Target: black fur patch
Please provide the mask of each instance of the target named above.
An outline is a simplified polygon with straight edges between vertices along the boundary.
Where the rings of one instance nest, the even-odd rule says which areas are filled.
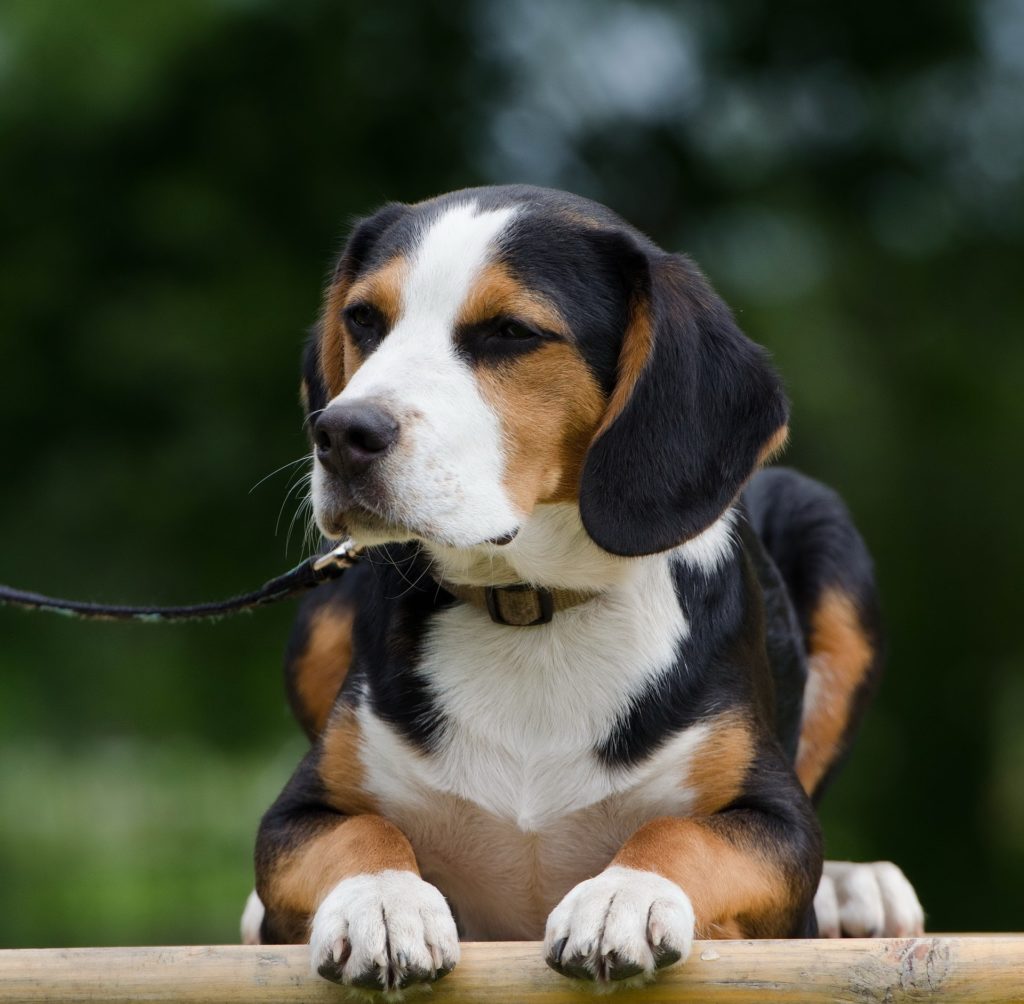
[[[320,363],[320,333],[319,326],[315,326],[307,336],[302,355],[302,379],[306,395],[304,403],[306,408],[306,430],[308,436],[312,442],[312,423],[309,419],[321,411],[328,404],[327,392]]]
[[[388,260],[394,253],[394,249],[407,247],[411,242],[414,232],[410,224],[411,208],[401,203],[388,203],[372,215],[356,222],[334,269],[333,280],[352,282],[363,272]]]
[[[734,660],[734,651],[748,625],[747,613],[750,605],[759,601],[751,595],[743,573],[742,556],[732,556],[711,575],[680,562],[674,569],[676,594],[689,625],[689,634],[680,647],[675,664],[638,694],[596,754],[609,766],[633,765],[643,760],[679,731],[708,717],[749,701],[751,693],[751,667]]]
[[[774,685],[774,732],[790,763],[795,762],[800,732],[804,691],[807,679],[807,663],[803,639],[794,609],[785,584],[777,568],[748,523],[745,519],[741,529],[744,544],[756,574],[764,604],[765,616],[765,644]]]
[[[353,628],[353,662],[341,694],[354,701],[364,696],[376,714],[424,751],[432,750],[445,722],[443,711],[431,696],[425,678],[416,670],[420,659],[422,638],[432,614],[454,601],[427,573],[426,561],[414,545],[391,545],[371,550],[366,557],[370,570],[364,602],[360,604]]]
[[[272,876],[278,859],[296,850],[325,828],[336,824],[343,817],[327,805],[326,794],[317,768],[318,750],[312,749],[303,759],[274,803],[262,818],[256,844],[254,861],[258,892],[267,909],[261,924],[260,939],[263,944],[297,943],[307,940],[309,917],[269,907],[273,901],[261,884]]]

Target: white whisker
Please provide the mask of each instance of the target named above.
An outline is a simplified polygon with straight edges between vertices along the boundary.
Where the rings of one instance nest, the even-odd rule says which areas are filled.
[[[309,459],[308,453],[283,465],[262,478],[258,481],[249,489],[248,494],[252,494],[252,492],[270,478],[284,470],[297,464],[303,463]]]
[[[327,410],[325,407],[310,412],[303,420],[301,428],[306,429],[309,424],[315,418]]]
[[[281,519],[285,508],[291,497],[299,490],[305,487],[312,480],[312,471],[300,473],[298,479],[290,482],[283,499],[276,518],[274,531],[274,535],[277,536],[279,532]]]

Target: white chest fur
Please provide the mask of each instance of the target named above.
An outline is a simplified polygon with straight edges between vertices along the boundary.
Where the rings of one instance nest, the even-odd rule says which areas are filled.
[[[627,581],[582,606],[559,612],[551,624],[540,628],[512,628],[493,624],[481,610],[458,604],[438,616],[426,642],[419,670],[448,722],[434,753],[425,757],[365,707],[360,711],[366,784],[385,812],[411,838],[423,871],[451,898],[467,934],[480,937],[538,937],[547,911],[571,885],[604,866],[627,836],[646,820],[666,813],[685,813],[694,798],[686,783],[689,761],[705,737],[701,724],[684,731],[638,767],[608,767],[594,753],[642,690],[674,665],[689,629],[676,598],[671,569],[679,554],[639,560]]]
[[[424,643],[423,658],[418,668],[448,724],[432,757],[410,754],[403,741],[370,715],[363,719],[364,736],[377,754],[367,765],[371,785],[380,796],[392,795],[404,803],[426,789],[456,795],[530,832],[559,816],[594,803],[633,783],[629,773],[605,768],[593,754],[644,686],[671,666],[688,629],[675,595],[667,557],[640,562],[630,582],[575,608],[560,612],[551,624],[536,628],[512,628],[492,623],[484,611],[461,603],[439,615]]]

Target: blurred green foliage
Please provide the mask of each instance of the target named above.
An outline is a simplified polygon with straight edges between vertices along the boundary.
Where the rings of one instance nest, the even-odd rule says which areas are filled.
[[[1019,0],[797,3],[625,0],[446,0],[369,5],[351,0],[158,0],[152,3],[9,0],[0,9],[0,424],[0,579],[45,591],[99,599],[176,602],[218,596],[258,583],[298,557],[301,528],[286,551],[288,470],[248,489],[305,450],[295,397],[298,351],[327,267],[350,219],[386,199],[412,200],[461,186],[518,180],[569,188],[608,203],[671,248],[691,250],[736,310],[747,332],[773,350],[795,402],[790,461],[843,491],[876,555],[890,634],[890,671],[853,758],[823,806],[830,857],[893,858],[909,872],[937,930],[1021,929],[1024,879],[1024,665],[1018,604],[1024,542],[1019,467],[1024,426],[1024,4]],[[250,877],[254,825],[303,748],[284,705],[278,665],[291,611],[280,609],[210,627],[91,626],[0,611],[0,944],[14,945],[232,941]]]

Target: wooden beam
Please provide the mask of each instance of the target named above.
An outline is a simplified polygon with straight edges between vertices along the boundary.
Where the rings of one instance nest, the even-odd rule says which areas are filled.
[[[698,942],[688,962],[662,972],[656,982],[639,990],[622,990],[611,999],[618,1004],[692,1001],[713,1002],[884,1002],[891,1004],[903,1001],[1024,1002],[1024,935],[878,939]],[[0,950],[0,1000],[6,1004],[71,1003],[135,1004],[142,1001],[187,1004],[306,1004],[348,1001],[346,991],[309,973],[307,947],[205,947]],[[464,943],[462,960],[455,971],[436,985],[430,1001],[481,1004],[578,1004],[585,999],[569,982],[546,967],[536,942]]]

